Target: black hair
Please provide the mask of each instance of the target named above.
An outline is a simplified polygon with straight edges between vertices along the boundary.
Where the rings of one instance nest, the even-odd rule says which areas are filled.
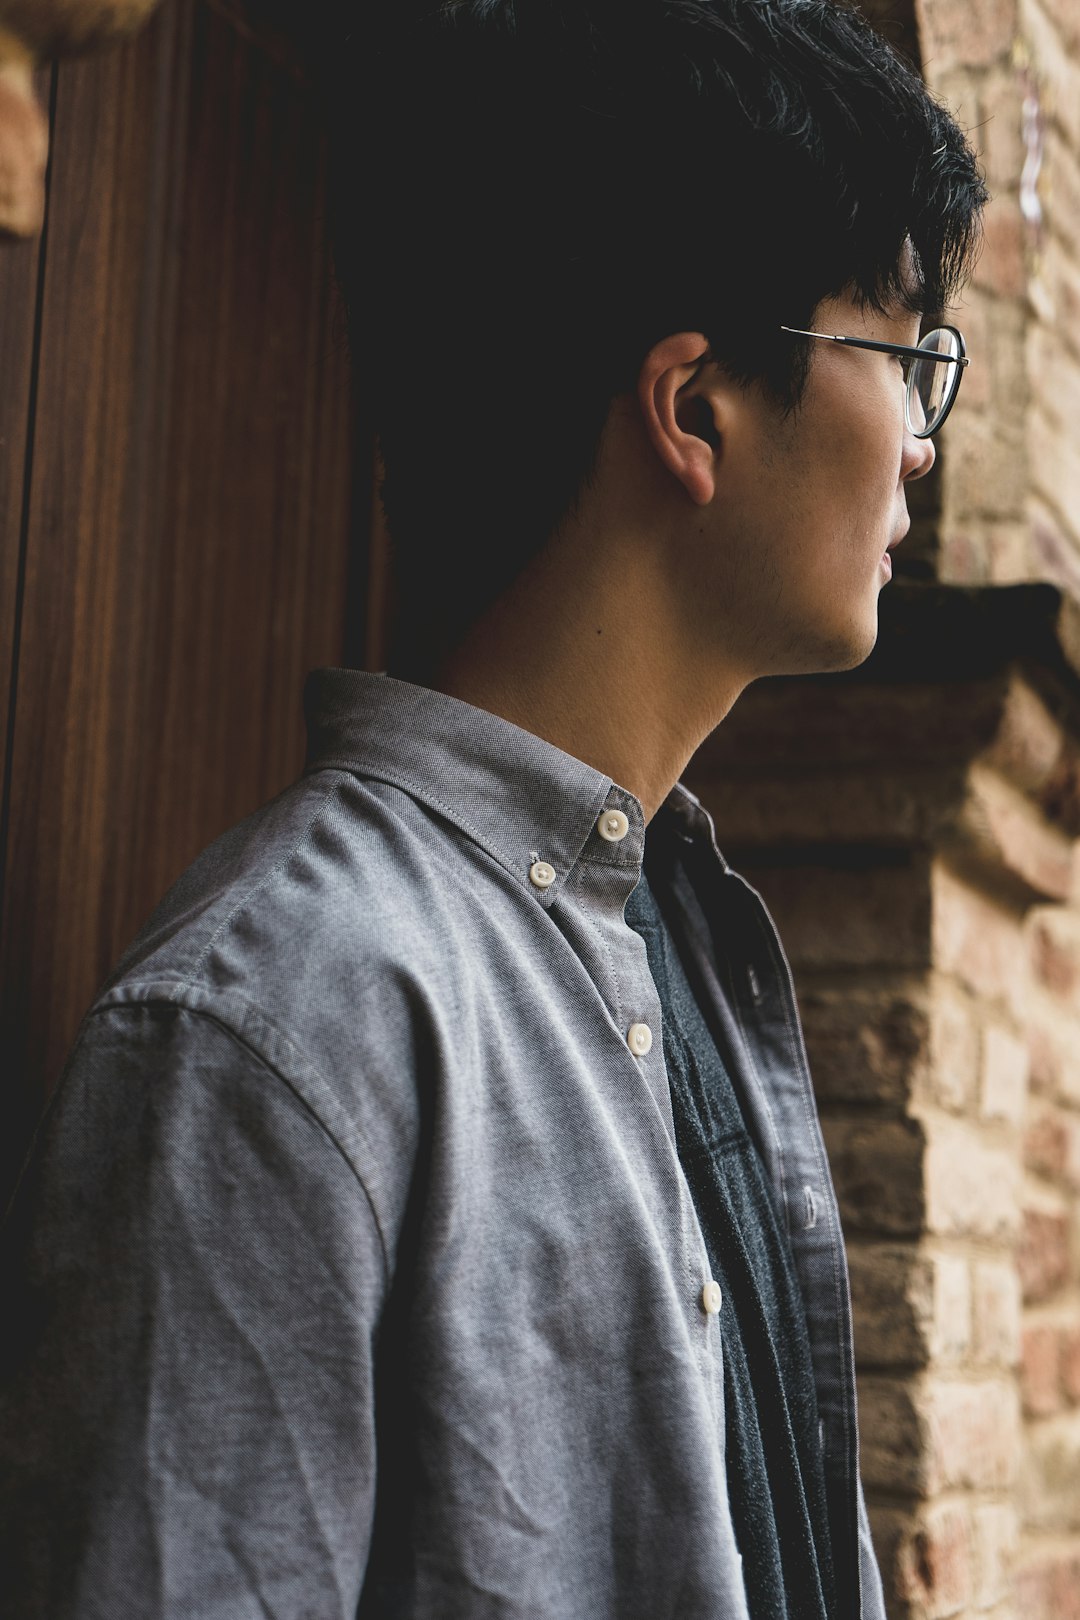
[[[358,385],[369,397],[386,470],[382,489],[409,652],[450,643],[499,595],[568,514],[589,478],[613,398],[633,388],[645,352],[664,335],[702,331],[712,357],[740,382],[759,381],[786,411],[796,410],[807,375],[809,344],[780,334],[780,324],[807,328],[820,301],[847,290],[877,310],[895,301],[917,313],[943,310],[963,284],[977,246],[985,186],[965,136],[917,75],[858,13],[834,0],[450,0],[440,5],[392,0],[380,21],[359,23],[334,54],[327,80],[332,139],[330,204],[335,258]],[[904,241],[911,240],[915,278],[904,274]]]

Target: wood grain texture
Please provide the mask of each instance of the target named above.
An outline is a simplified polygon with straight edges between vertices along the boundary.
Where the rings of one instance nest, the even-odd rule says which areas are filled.
[[[342,661],[350,549],[369,522],[370,474],[353,503],[354,420],[343,331],[332,289],[323,212],[324,138],[311,92],[198,0],[174,0],[130,46],[59,69],[48,248],[44,282],[7,849],[7,900],[0,939],[4,1056],[14,1115],[24,1123],[56,1076],[80,1019],[103,975],[167,886],[211,838],[286,785],[302,765],[301,679],[313,664]]]
[[[31,427],[39,279],[44,248],[42,238],[0,244],[0,720],[6,741],[18,631],[21,565],[25,539],[25,504],[33,439]],[[0,760],[0,802],[7,804],[6,745]],[[51,74],[38,75],[38,93],[47,105]],[[5,817],[0,813],[0,830]]]

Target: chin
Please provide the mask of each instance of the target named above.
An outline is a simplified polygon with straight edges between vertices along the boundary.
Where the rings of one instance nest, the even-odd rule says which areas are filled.
[[[803,663],[797,673],[808,674],[838,673],[856,668],[870,656],[879,637],[876,601],[869,620],[835,629],[832,634],[822,633],[813,649],[808,649],[809,661]]]

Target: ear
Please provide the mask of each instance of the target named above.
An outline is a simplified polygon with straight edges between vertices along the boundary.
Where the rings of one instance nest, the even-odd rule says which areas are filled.
[[[708,343],[703,334],[683,332],[662,339],[646,355],[639,372],[637,392],[645,429],[659,460],[683,486],[694,503],[705,506],[715,495],[717,467],[723,446],[726,385],[717,381],[715,368],[709,358]]]

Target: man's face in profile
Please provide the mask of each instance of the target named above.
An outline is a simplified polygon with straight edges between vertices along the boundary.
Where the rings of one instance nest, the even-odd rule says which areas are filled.
[[[685,596],[697,635],[715,643],[719,630],[724,648],[751,676],[851,669],[869,655],[877,638],[877,596],[892,574],[886,549],[899,543],[908,529],[906,482],[930,471],[936,455],[931,440],[914,438],[905,423],[905,377],[899,356],[822,342],[813,346],[806,392],[789,418],[756,384],[745,390],[744,408],[730,415],[720,448],[716,498],[701,513],[698,543],[685,548]],[[905,345],[918,343],[920,318],[898,304],[883,315],[860,307],[850,294],[822,302],[814,317],[816,330]]]

